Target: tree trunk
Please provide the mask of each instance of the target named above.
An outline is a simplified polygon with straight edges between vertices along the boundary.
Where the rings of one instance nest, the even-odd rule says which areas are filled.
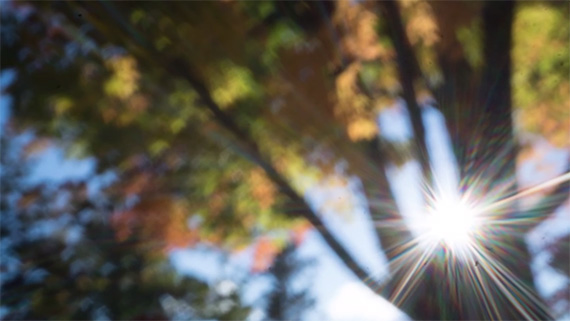
[[[473,132],[472,135],[480,135],[480,144],[474,151],[474,155],[466,175],[467,181],[479,175],[485,178],[488,186],[482,186],[482,190],[487,191],[498,190],[500,199],[515,194],[518,190],[516,182],[516,163],[517,151],[515,139],[513,135],[510,76],[511,70],[512,25],[515,4],[512,0],[503,2],[486,2],[482,10],[484,46],[483,50],[484,66],[478,98],[478,106],[481,110],[481,133]],[[496,242],[498,250],[504,250],[507,256],[497,253],[491,257],[513,274],[523,287],[527,288],[531,298],[523,311],[513,308],[519,302],[525,302],[523,294],[515,295],[516,302],[510,305],[511,309],[503,309],[502,318],[516,319],[527,318],[546,319],[551,318],[536,292],[529,264],[531,260],[525,240],[522,226],[512,223],[509,227],[496,228]],[[503,211],[506,220],[515,218],[519,213],[516,202]],[[496,294],[509,303],[503,290]]]

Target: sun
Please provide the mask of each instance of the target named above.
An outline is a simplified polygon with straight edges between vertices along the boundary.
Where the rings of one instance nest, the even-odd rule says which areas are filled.
[[[432,236],[439,239],[444,242],[447,246],[452,247],[464,246],[469,242],[470,236],[474,229],[475,225],[473,214],[471,210],[459,202],[440,201],[436,205],[430,212],[428,219]]]
[[[480,220],[475,209],[467,204],[467,202],[458,197],[453,197],[446,195],[442,195],[433,201],[433,205],[429,207],[428,211],[423,235],[426,241],[431,244],[438,243],[442,245],[451,252],[460,253],[468,253],[480,224]]]

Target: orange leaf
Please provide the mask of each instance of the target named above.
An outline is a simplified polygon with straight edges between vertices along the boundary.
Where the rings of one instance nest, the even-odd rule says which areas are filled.
[[[266,271],[272,264],[275,257],[279,253],[279,248],[271,239],[263,237],[259,239],[255,250],[254,255],[253,263],[251,269],[251,273],[261,273]]]
[[[312,225],[310,223],[306,222],[302,222],[294,227],[293,228],[291,232],[291,237],[295,245],[298,246],[304,241],[307,233],[308,232],[312,229]]]

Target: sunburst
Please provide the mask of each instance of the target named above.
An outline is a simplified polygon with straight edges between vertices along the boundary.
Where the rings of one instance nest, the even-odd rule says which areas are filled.
[[[435,201],[433,205],[428,208],[427,215],[424,226],[424,234],[423,241],[429,243],[440,243],[452,252],[457,253],[465,253],[469,248],[475,234],[481,223],[481,218],[477,216],[477,210],[469,205],[464,199],[457,198],[452,195],[440,195]]]
[[[408,243],[400,246],[401,255],[391,262],[391,268],[403,273],[390,297],[391,302],[397,305],[403,304],[412,293],[412,289],[422,278],[424,267],[435,259],[437,269],[431,269],[429,273],[446,278],[451,287],[456,282],[455,278],[460,277],[480,286],[473,290],[479,293],[478,297],[484,298],[482,304],[490,318],[498,318],[501,314],[492,298],[498,295],[497,291],[513,304],[513,308],[529,319],[536,319],[540,317],[540,309],[547,311],[534,292],[530,289],[506,266],[494,258],[491,247],[495,248],[501,244],[483,244],[481,240],[492,239],[494,231],[502,231],[510,219],[502,216],[502,208],[507,207],[519,199],[558,185],[570,180],[570,173],[564,173],[550,180],[512,195],[508,195],[496,201],[486,204],[481,200],[473,200],[475,193],[469,192],[461,196],[458,192],[426,189],[425,193],[428,203],[425,219],[421,222],[415,238]],[[527,308],[532,306],[539,307],[537,311]],[[511,220],[520,221],[516,216]],[[445,253],[444,257],[438,254]]]

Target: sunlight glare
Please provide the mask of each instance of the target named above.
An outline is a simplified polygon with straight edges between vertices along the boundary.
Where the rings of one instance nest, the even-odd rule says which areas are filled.
[[[468,206],[465,202],[457,198],[447,197],[442,197],[437,199],[428,214],[427,227],[427,236],[430,241],[441,242],[447,248],[452,251],[462,251],[467,250],[478,225],[476,215],[476,211]]]

